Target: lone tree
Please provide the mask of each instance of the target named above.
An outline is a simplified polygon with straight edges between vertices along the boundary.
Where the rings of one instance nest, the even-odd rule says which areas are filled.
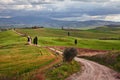
[[[75,45],[77,45],[77,39],[75,39],[74,42]]]
[[[70,36],[70,32],[68,32],[68,36]]]
[[[61,29],[64,30],[64,27],[62,25]]]
[[[66,48],[63,53],[63,61],[67,62],[71,62],[73,59],[78,53],[76,48]]]

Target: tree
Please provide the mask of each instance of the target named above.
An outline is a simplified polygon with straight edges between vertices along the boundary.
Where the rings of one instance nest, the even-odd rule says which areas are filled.
[[[74,42],[75,45],[77,45],[77,39],[75,39]]]
[[[68,32],[68,36],[70,36],[70,32]]]
[[[64,27],[62,25],[61,29],[64,30]]]
[[[63,61],[67,62],[71,62],[73,59],[78,53],[76,48],[66,48],[63,53]]]

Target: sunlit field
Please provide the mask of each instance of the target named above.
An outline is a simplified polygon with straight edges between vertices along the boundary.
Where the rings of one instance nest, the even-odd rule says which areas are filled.
[[[36,69],[41,69],[47,65],[51,64],[52,62],[56,61],[56,57],[53,53],[48,50],[48,49],[35,46],[27,45],[26,44],[26,38],[22,37],[18,35],[13,31],[9,30],[11,31],[0,32],[0,80],[5,80],[3,79],[9,80],[14,78],[18,80],[18,79],[23,80],[23,79],[26,80],[30,80],[27,78],[33,79],[31,78],[36,76],[32,76],[30,75],[36,74],[39,70]]]
[[[43,28],[39,29],[19,29],[15,30],[18,31],[18,32],[32,36],[33,39],[36,36],[38,36],[39,40],[39,45],[44,46],[73,46],[83,48],[94,49],[105,50],[109,50],[113,49],[120,50],[120,40],[101,40],[98,38],[104,38],[108,37],[107,38],[111,37],[118,38],[120,37],[119,34],[119,30],[120,32],[119,28],[117,31],[118,33],[115,33],[116,29],[115,31],[113,30],[107,31],[107,33],[104,29],[103,32],[105,33],[103,33],[99,31],[96,30],[98,29],[82,30],[68,30],[54,29]],[[78,44],[76,45],[74,45],[74,40],[76,39],[78,40]],[[68,36],[68,32],[70,32],[70,36]]]
[[[9,30],[0,32],[0,80],[8,80],[12,79],[19,80],[34,80],[32,79],[38,80],[37,75],[48,78],[49,79],[55,79],[59,78],[57,76],[59,69],[60,69],[62,75],[61,79],[65,79],[67,77],[74,72],[75,72],[78,70],[80,70],[81,69],[76,67],[80,66],[78,63],[74,62],[73,65],[75,66],[71,66],[71,64],[67,65],[64,62],[63,65],[53,70],[53,72],[50,70],[48,69],[50,68],[56,64],[57,64],[61,63],[62,59],[62,57],[60,56],[56,56],[54,52],[51,51],[46,47],[51,46],[55,46],[72,47],[89,49],[98,50],[120,50],[120,40],[102,40],[99,38],[115,38],[119,39],[120,30],[118,29],[109,29],[103,28],[97,29],[99,28],[94,29],[84,30],[79,30],[75,29],[73,30],[69,29],[65,30],[60,29],[44,28],[40,28],[36,29],[21,29]],[[33,40],[36,35],[38,38],[38,42],[39,46],[31,45],[27,45],[27,37],[28,35],[32,37]],[[68,68],[66,69],[66,67],[68,67],[73,68],[73,71],[70,72],[70,74]],[[76,46],[74,43],[74,40],[77,39],[78,42]],[[64,68],[69,72],[68,73],[64,72]],[[44,76],[40,74],[42,73],[41,72],[45,74]],[[56,73],[56,77],[53,78],[53,74],[54,76]],[[70,35],[68,37],[68,33],[69,31]],[[46,72],[47,69],[48,74],[44,73]]]

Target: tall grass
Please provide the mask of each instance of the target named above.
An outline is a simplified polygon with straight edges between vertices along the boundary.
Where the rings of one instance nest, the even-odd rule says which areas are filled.
[[[41,68],[52,63],[56,58],[57,57],[53,55],[50,51],[45,48],[43,48],[35,46],[29,45],[25,45],[27,40],[25,38],[18,35],[13,31],[12,30],[8,30],[10,31],[0,32],[0,80],[14,80],[12,79],[18,80],[18,79],[22,80],[26,79],[27,80],[31,80],[27,78],[31,78],[31,77],[36,74],[32,74],[37,72],[36,70]]]

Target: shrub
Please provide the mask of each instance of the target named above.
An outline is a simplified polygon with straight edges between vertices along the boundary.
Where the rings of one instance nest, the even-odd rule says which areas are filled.
[[[63,61],[67,62],[71,62],[76,55],[78,54],[77,49],[73,48],[66,48],[63,53]]]

